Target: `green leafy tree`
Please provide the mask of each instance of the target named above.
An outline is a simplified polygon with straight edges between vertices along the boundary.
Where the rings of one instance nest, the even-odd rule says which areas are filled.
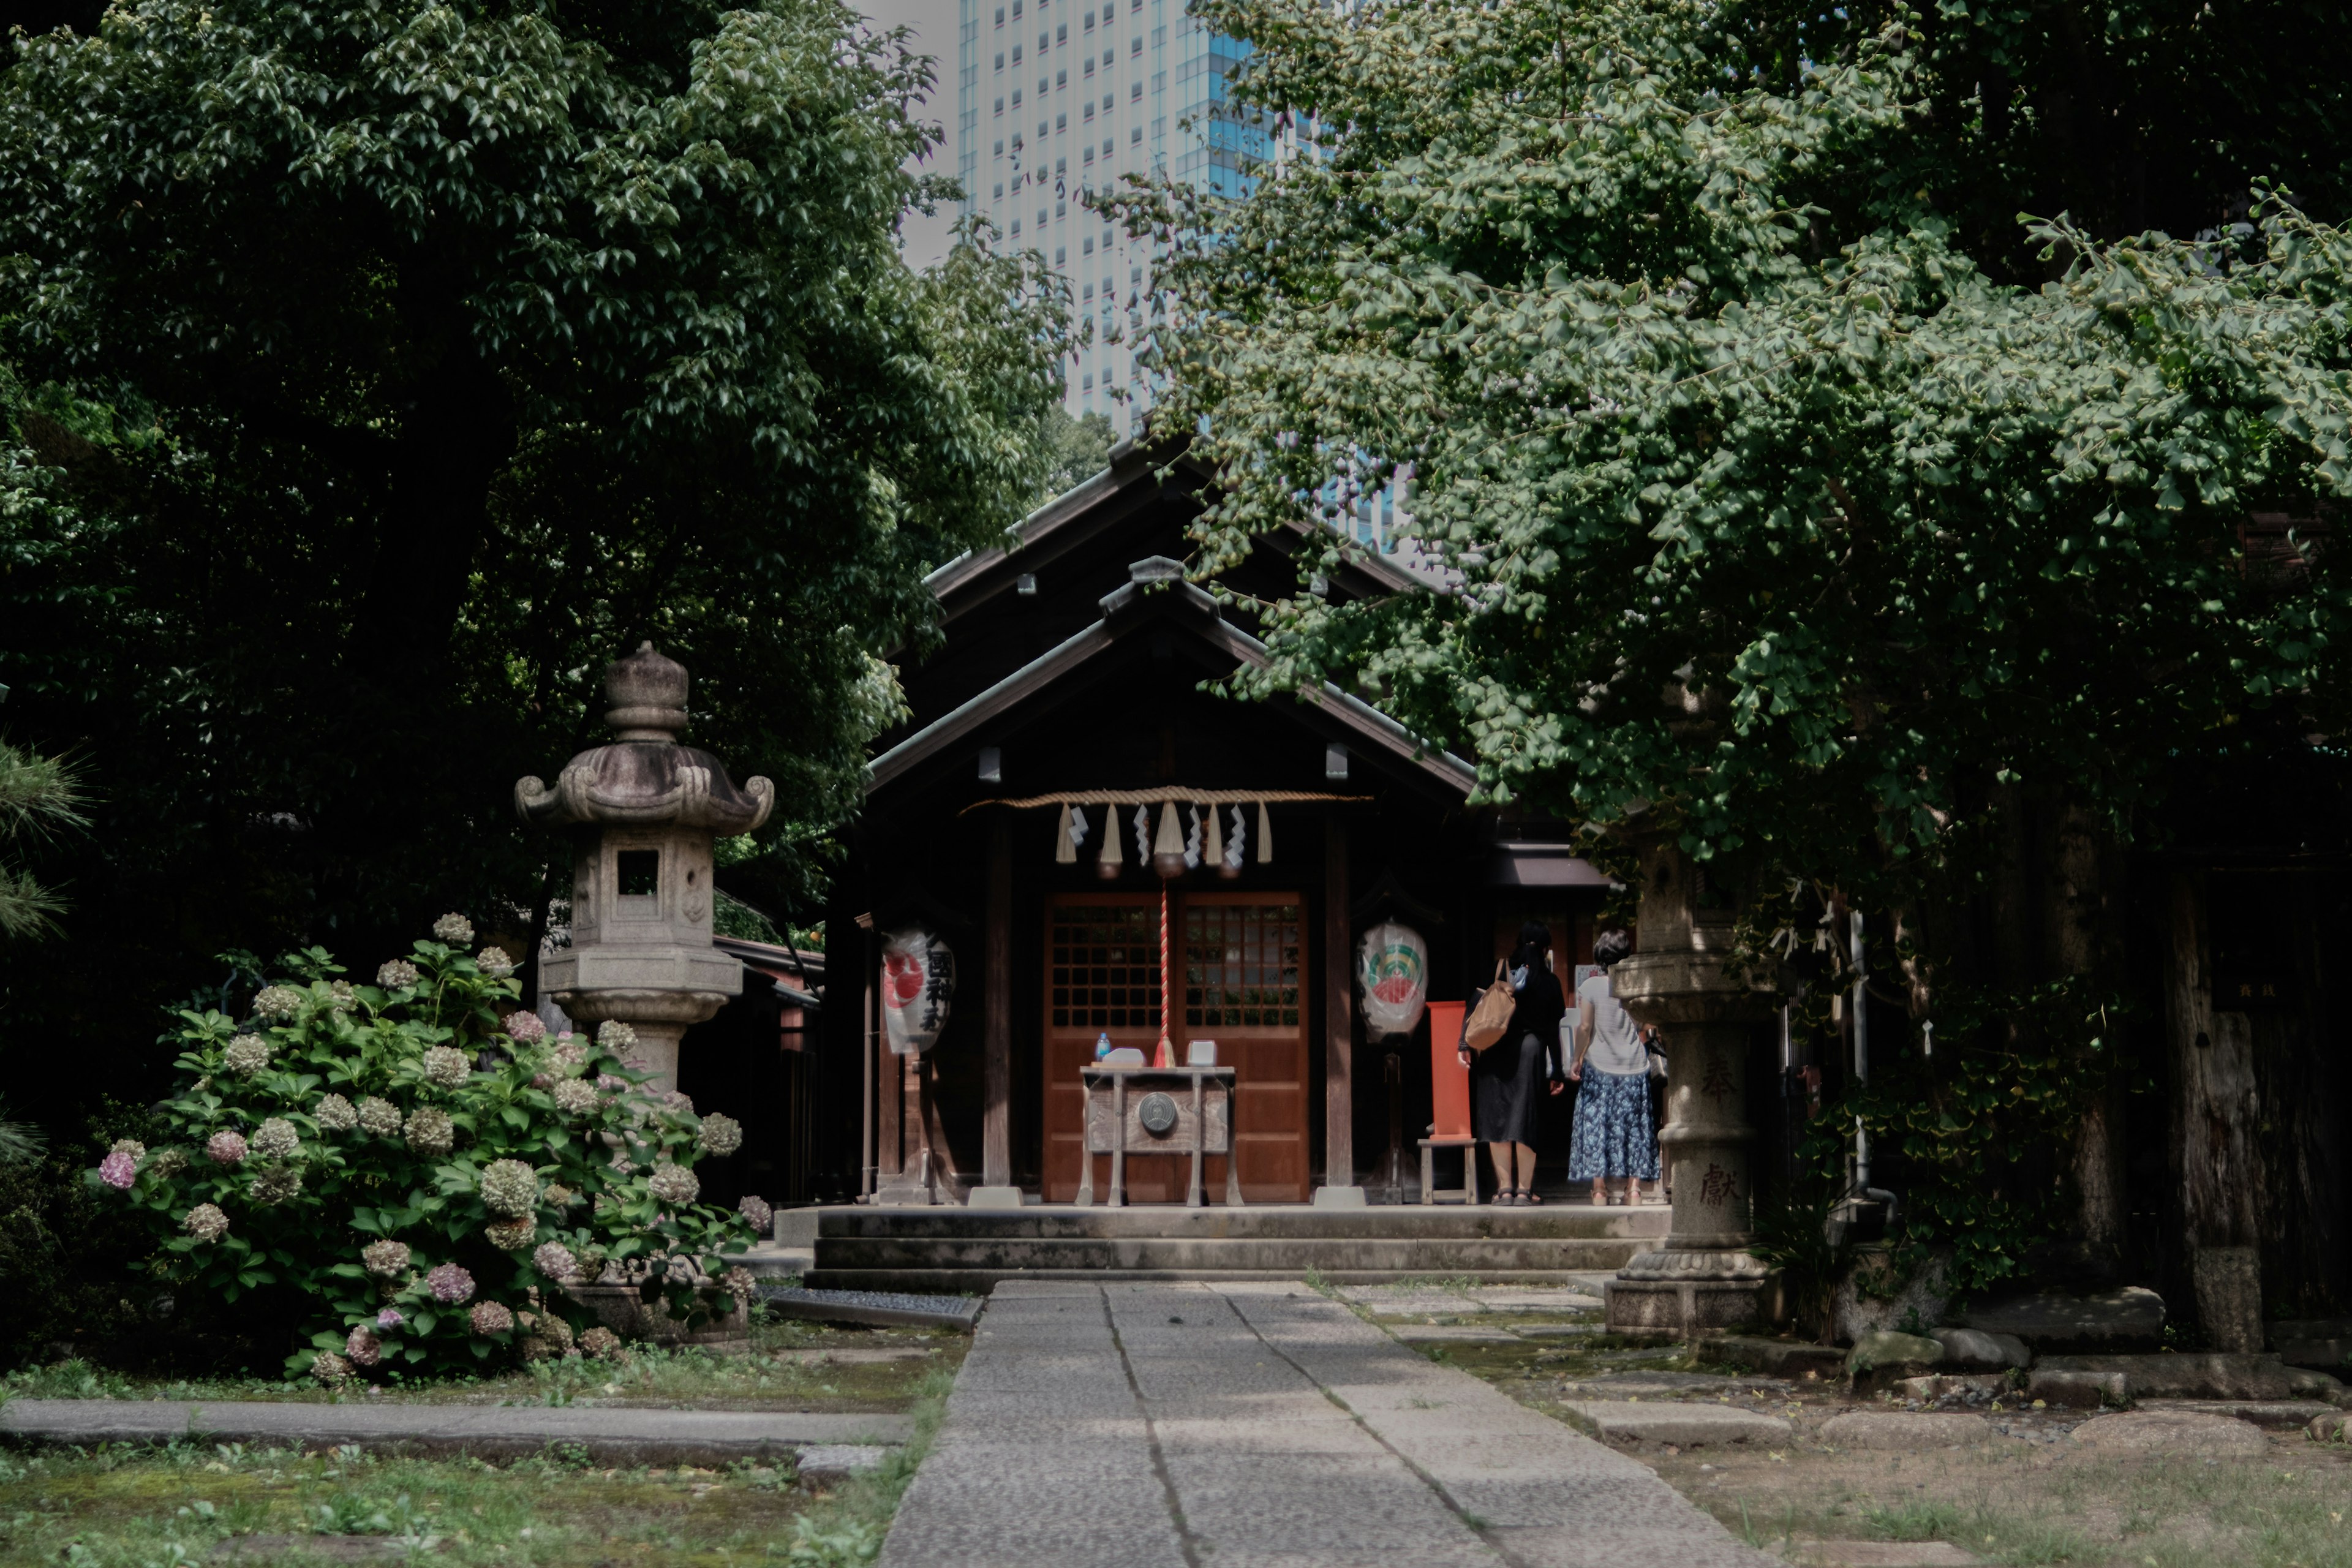
[[[1208,0],[1205,23],[1257,46],[1238,111],[1314,117],[1320,146],[1239,204],[1167,185],[1123,200],[1130,222],[1171,236],[1177,316],[1158,324],[1159,430],[1189,433],[1219,476],[1203,569],[1236,559],[1250,535],[1297,521],[1412,464],[1413,531],[1435,592],[1337,605],[1306,594],[1269,611],[1270,668],[1239,680],[1259,693],[1336,679],[1477,762],[1484,790],[1601,828],[1664,825],[1746,900],[1750,951],[1809,947],[1823,903],[1889,911],[1918,997],[1970,941],[1965,901],[2030,795],[2083,831],[2122,837],[2180,755],[2255,734],[2342,732],[2347,598],[2340,564],[2309,544],[2317,507],[2347,492],[2347,236],[2318,215],[2257,193],[2248,230],[2211,241],[2103,236],[2058,216],[2021,226],[2051,281],[2021,288],[1980,268],[1935,193],[1971,145],[1941,118],[1951,87],[1902,22],[1851,34],[1801,72],[1755,69],[1760,37],[1702,5],[1608,3],[1335,10],[1294,0]],[[2094,1101],[2104,1074],[2095,1030],[2059,1054],[2019,1046],[2036,1027],[2023,979],[1981,970],[1940,975],[2011,994],[1943,1058],[1978,1047],[2037,1068],[2037,1128]],[[2306,520],[2268,562],[2248,557],[2241,530],[2255,513]],[[2049,1213],[2029,1202],[1975,1272],[2000,1272]],[[1973,1086],[1936,1109],[1996,1129]],[[2012,212],[2037,193],[2031,169],[2011,186]]]
[[[80,792],[72,769],[59,758],[38,756],[0,741],[0,840],[15,843],[64,827],[86,826]],[[0,939],[24,940],[54,933],[63,899],[37,880],[30,871],[0,861]]]
[[[1050,455],[1051,467],[1037,497],[1038,504],[1063,494],[1107,468],[1109,451],[1116,439],[1109,418],[1099,412],[1089,412],[1073,418],[1061,405],[1055,405],[1045,414],[1043,439]]]
[[[0,669],[26,736],[79,752],[111,782],[79,896],[122,915],[130,949],[5,981],[19,1026],[64,1026],[121,1054],[145,1051],[154,1004],[205,980],[187,954],[343,939],[382,942],[453,901],[497,910],[509,929],[563,880],[510,818],[511,780],[558,763],[597,730],[596,674],[612,655],[650,637],[694,671],[696,740],[779,784],[767,854],[730,873],[761,905],[804,908],[811,869],[797,847],[855,804],[866,742],[899,710],[883,651],[931,635],[922,572],[1015,520],[1047,471],[1038,416],[1059,397],[1065,301],[1038,264],[966,244],[921,274],[898,258],[896,225],[950,188],[908,167],[938,136],[915,118],[930,67],[835,1],[400,4],[315,10],[283,0],[145,0],[108,9],[94,36],[19,37],[0,81],[0,349],[22,374],[3,390],[15,502],[0,512]]]

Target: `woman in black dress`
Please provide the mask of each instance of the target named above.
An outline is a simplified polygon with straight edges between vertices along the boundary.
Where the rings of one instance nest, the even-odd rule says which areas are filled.
[[[1507,981],[1516,994],[1515,1011],[1506,1035],[1481,1054],[1464,1049],[1462,1058],[1471,1068],[1474,1134],[1489,1145],[1498,1188],[1496,1205],[1516,1205],[1540,1202],[1535,1194],[1536,1152],[1532,1145],[1538,1078],[1547,1079],[1550,1094],[1563,1093],[1567,1079],[1559,1057],[1561,1023],[1568,1008],[1561,984],[1547,965],[1550,934],[1544,925],[1529,921],[1520,928],[1518,944],[1508,958]]]

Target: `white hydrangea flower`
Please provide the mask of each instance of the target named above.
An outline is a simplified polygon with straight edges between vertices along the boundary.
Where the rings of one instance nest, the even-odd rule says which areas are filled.
[[[455,1126],[447,1113],[430,1107],[417,1109],[410,1114],[404,1125],[405,1140],[413,1152],[430,1156],[448,1153],[454,1144]]]
[[[272,985],[262,990],[254,999],[253,1009],[257,1016],[273,1021],[292,1017],[300,1010],[305,999],[301,991],[285,985]]]
[[[313,1110],[313,1118],[323,1131],[334,1132],[349,1131],[359,1123],[359,1116],[352,1102],[339,1093],[329,1093],[321,1098]]]
[[[580,1079],[567,1079],[555,1083],[551,1091],[555,1105],[563,1113],[573,1116],[584,1115],[595,1110],[601,1098],[593,1086]]]
[[[533,1217],[525,1217],[497,1222],[485,1226],[484,1235],[490,1244],[500,1250],[514,1251],[529,1246],[536,1235],[537,1222]]]
[[[250,1147],[254,1152],[274,1159],[290,1159],[300,1152],[300,1140],[291,1122],[283,1118],[274,1117],[262,1121],[250,1141]]]
[[[387,990],[398,990],[415,986],[420,975],[415,965],[405,961],[394,959],[382,964],[377,974],[377,985]]]
[[[362,1129],[372,1135],[385,1136],[396,1133],[401,1130],[403,1120],[399,1108],[390,1100],[375,1096],[362,1097],[357,1108],[357,1121]]]
[[[516,973],[517,962],[502,949],[492,944],[482,948],[476,956],[477,966],[484,973],[494,979],[507,978]]]
[[[699,1179],[689,1167],[669,1163],[657,1164],[648,1179],[647,1188],[657,1200],[672,1205],[681,1205],[693,1202],[699,1194]]]
[[[368,1273],[380,1279],[394,1279],[406,1271],[410,1265],[411,1250],[405,1244],[395,1240],[384,1239],[369,1244],[362,1249],[362,1261]]]
[[[227,1217],[216,1205],[207,1203],[195,1205],[183,1219],[184,1228],[199,1242],[210,1242],[226,1234],[229,1227]]]
[[[469,920],[460,914],[453,912],[445,915],[435,921],[431,929],[432,935],[437,941],[455,946],[470,946],[474,937],[474,929]]]
[[[427,1048],[423,1057],[423,1072],[427,1080],[440,1087],[452,1089],[463,1085],[471,1075],[471,1064],[463,1052],[451,1047],[437,1046]]]
[[[517,1159],[499,1159],[487,1165],[480,1174],[478,1191],[486,1208],[507,1218],[518,1218],[530,1214],[540,1199],[539,1178],[531,1166]]]
[[[723,1114],[714,1112],[703,1117],[697,1136],[698,1144],[706,1152],[718,1156],[731,1154],[740,1148],[742,1142],[742,1128],[736,1120]]]
[[[596,1038],[600,1047],[615,1055],[624,1055],[637,1044],[637,1037],[631,1025],[617,1019],[609,1019],[601,1024],[597,1031]]]
[[[269,1042],[260,1035],[244,1034],[234,1037],[224,1051],[223,1064],[225,1070],[236,1077],[250,1077],[267,1066],[272,1054]]]
[[[329,983],[328,987],[330,1005],[336,1010],[347,1010],[357,1004],[356,989],[349,983],[338,980]]]
[[[289,1201],[300,1194],[303,1184],[302,1173],[298,1167],[281,1165],[266,1168],[257,1173],[251,1182],[250,1194],[255,1203],[262,1206],[276,1206]]]

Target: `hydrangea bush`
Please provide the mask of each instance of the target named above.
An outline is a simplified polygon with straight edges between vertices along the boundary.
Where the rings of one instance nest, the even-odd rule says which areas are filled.
[[[209,1011],[182,1013],[179,1090],[161,1110],[173,1140],[157,1148],[117,1144],[89,1179],[151,1215],[170,1279],[229,1302],[266,1287],[291,1290],[314,1309],[288,1367],[329,1380],[470,1369],[501,1357],[604,1348],[614,1338],[563,1286],[626,1280],[688,1326],[733,1311],[750,1278],[728,1261],[755,1238],[745,1214],[698,1203],[697,1159],[740,1145],[740,1126],[726,1116],[698,1117],[685,1096],[650,1092],[626,1058],[635,1038],[624,1025],[607,1024],[596,1037],[546,1035],[535,1016],[519,1011],[513,960],[493,947],[470,954],[471,925],[446,915],[410,956],[382,964],[373,985],[350,985],[323,949],[289,961],[299,973],[260,990],[241,1019]]]

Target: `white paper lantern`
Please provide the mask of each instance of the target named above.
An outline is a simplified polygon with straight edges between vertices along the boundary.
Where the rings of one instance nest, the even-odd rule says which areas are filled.
[[[883,947],[882,1001],[887,1036],[891,1052],[902,1056],[925,1054],[936,1045],[947,1023],[955,984],[955,963],[951,949],[934,933],[919,928],[888,934]]]
[[[1392,922],[1384,922],[1367,931],[1359,946],[1358,973],[1368,1037],[1410,1034],[1419,1022],[1426,1003],[1428,985],[1428,953],[1425,941],[1415,930]]]

